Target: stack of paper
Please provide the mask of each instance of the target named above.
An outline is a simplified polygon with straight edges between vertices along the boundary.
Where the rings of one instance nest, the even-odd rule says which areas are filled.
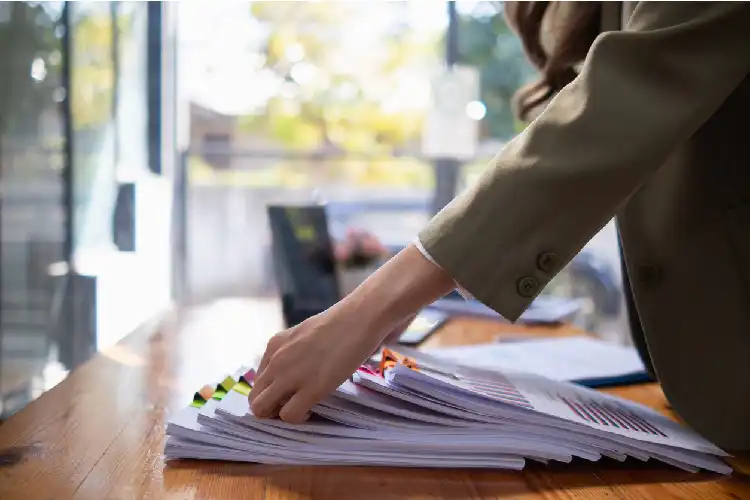
[[[554,380],[574,382],[589,387],[597,387],[620,384],[628,384],[651,381],[636,348],[584,336],[555,338],[533,338],[517,341],[433,348],[423,349],[426,353],[452,362],[490,370],[531,372]],[[406,348],[400,348],[403,354],[409,356],[416,352]]]
[[[295,426],[276,419],[258,419],[250,412],[247,399],[254,372],[227,378],[216,389],[197,393],[195,402],[168,421],[165,453],[167,459],[214,459],[270,464],[318,465],[357,465],[448,468],[488,468],[521,469],[528,460],[569,462],[575,457],[593,462],[605,458],[623,462],[628,457],[643,461],[654,459],[692,472],[701,469],[729,474],[732,470],[719,458],[727,453],[689,430],[646,407],[575,385],[525,373],[489,371],[456,365],[419,353],[406,364],[398,364],[381,375],[363,368],[333,394],[314,407],[311,421]]]

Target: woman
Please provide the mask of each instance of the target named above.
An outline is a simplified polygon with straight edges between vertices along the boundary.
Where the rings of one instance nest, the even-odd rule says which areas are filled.
[[[555,94],[538,117],[498,155],[477,184],[439,213],[420,233],[417,241],[387,263],[340,303],[294,328],[277,334],[268,344],[251,398],[252,411],[261,418],[276,415],[289,422],[303,421],[312,405],[337,387],[398,327],[408,321],[416,311],[458,286],[514,322],[552,278],[606,222],[616,215],[625,260],[632,279],[634,300],[654,370],[671,405],[690,426],[719,445],[734,450],[750,450],[750,372],[745,366],[750,356],[750,155],[747,122],[750,112],[750,4],[743,2],[643,2],[634,7],[606,2],[599,7],[605,23],[572,81],[554,68],[570,69],[575,61],[538,50],[540,7],[530,4],[510,9],[511,22],[522,38],[531,60],[542,67],[545,83],[520,96],[518,111],[527,112]]]

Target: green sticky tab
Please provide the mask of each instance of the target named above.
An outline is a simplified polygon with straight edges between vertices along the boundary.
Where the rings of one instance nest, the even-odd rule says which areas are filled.
[[[217,390],[223,390],[225,393],[230,391],[236,383],[236,382],[231,376],[227,376],[217,387]]]
[[[215,400],[219,400],[223,399],[224,395],[225,397],[227,393],[228,392],[221,389],[217,389],[217,391],[213,394],[212,398]]]
[[[251,392],[251,388],[250,385],[243,381],[241,381],[234,385],[233,390],[242,394],[246,396]]]
[[[205,404],[205,401],[199,400],[194,400],[190,405],[190,407],[198,408],[202,408]]]

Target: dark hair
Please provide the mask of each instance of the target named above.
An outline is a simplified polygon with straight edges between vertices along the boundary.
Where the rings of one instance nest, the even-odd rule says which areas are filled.
[[[504,9],[506,21],[511,29],[519,36],[525,53],[530,62],[539,70],[540,76],[538,80],[519,89],[513,97],[513,108],[516,115],[521,121],[526,121],[533,110],[544,103],[576,78],[577,74],[575,66],[584,60],[592,44],[601,31],[602,2],[577,1],[565,2],[552,2],[522,1],[520,2],[505,2]],[[542,29],[547,15],[552,22],[552,31],[549,36],[553,41],[553,46],[546,49],[542,44]]]

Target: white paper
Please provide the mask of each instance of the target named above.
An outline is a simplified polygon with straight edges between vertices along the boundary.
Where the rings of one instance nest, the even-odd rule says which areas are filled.
[[[517,320],[521,323],[558,323],[572,320],[581,308],[581,301],[548,296],[539,296]],[[442,312],[454,315],[463,315],[489,317],[501,320],[503,319],[498,313],[477,300],[439,299],[429,306]]]
[[[575,424],[580,428],[587,428],[598,436],[607,435],[614,440],[636,442],[649,454],[659,453],[665,456],[717,472],[728,473],[732,468],[710,455],[728,456],[725,452],[695,433],[651,409],[629,405],[621,405],[617,398],[572,384],[554,381],[528,374],[465,370],[456,378],[420,372],[398,365],[388,373],[388,380],[417,390],[441,396],[451,403],[458,403],[469,409],[476,408],[486,411],[499,411],[504,407],[520,408],[534,416],[547,415],[557,420]]]
[[[582,381],[594,379],[614,378],[643,373],[645,369],[636,349],[582,336],[510,342],[500,342],[485,344],[442,348],[422,349],[427,354],[456,363],[485,369],[533,373],[553,380],[564,381]]]
[[[451,468],[522,468],[527,460],[569,462],[575,457],[596,462],[605,456],[620,462],[629,456],[642,460],[654,459],[688,471],[708,470],[727,474],[732,469],[716,457],[725,453],[685,428],[647,408],[605,394],[531,374],[491,371],[448,364],[427,355],[419,354],[420,372],[398,365],[382,377],[360,372],[313,408],[311,420],[298,426],[275,419],[260,419],[251,414],[247,397],[232,390],[220,401],[210,400],[200,409],[188,407],[169,418],[164,452],[167,459],[213,459],[272,464],[307,465],[354,465]],[[581,403],[594,418],[586,418],[576,406]],[[605,424],[608,417],[611,423],[621,418],[622,426]],[[430,370],[433,364],[445,371],[441,374]]]

